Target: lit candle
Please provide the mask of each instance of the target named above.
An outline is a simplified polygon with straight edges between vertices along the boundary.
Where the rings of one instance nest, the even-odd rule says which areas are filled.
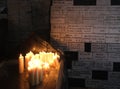
[[[37,67],[35,70],[36,70],[36,84],[37,86],[40,82],[39,78],[40,80],[40,73],[39,75],[40,71]]]
[[[42,76],[40,74],[41,72],[40,71],[41,69],[42,62],[39,59],[36,59],[36,58],[38,58],[38,57],[35,57],[35,56],[31,58],[31,60],[28,62],[29,82],[30,82],[31,86],[35,86],[35,85],[38,85],[40,83],[40,77]],[[34,59],[35,58],[35,59]]]
[[[40,73],[39,72],[40,76],[39,74],[40,78],[40,82],[42,82],[43,78],[43,69],[42,68],[38,70],[41,70],[39,71]]]
[[[49,69],[49,64],[48,63],[44,63],[43,68],[45,76],[47,76],[48,75],[50,70]]]
[[[23,73],[24,71],[24,56],[23,58],[22,54],[20,54],[19,59],[19,73]]]
[[[28,67],[29,75],[29,81],[31,86],[34,86],[35,84],[35,70],[32,68]]]
[[[30,59],[30,57],[28,53],[25,57],[25,68],[27,71],[28,67],[28,63]]]

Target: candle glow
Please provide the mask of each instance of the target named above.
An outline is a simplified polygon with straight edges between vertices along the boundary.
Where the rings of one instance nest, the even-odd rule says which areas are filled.
[[[32,86],[39,84],[43,79],[44,73],[46,76],[46,72],[47,74],[49,70],[50,71],[51,67],[52,68],[56,69],[59,68],[59,62],[58,64],[59,55],[57,53],[47,52],[40,52],[37,54],[35,54],[30,51],[30,52],[25,55],[25,70],[27,68],[29,75],[30,78],[29,78],[31,85],[34,85]],[[22,55],[20,55],[19,59],[24,59]]]
[[[55,63],[59,57],[60,56],[55,53],[49,52],[40,52],[37,54],[32,54],[31,58],[28,63],[28,67],[33,68],[41,68],[45,69],[43,68],[47,69],[45,68],[49,69],[51,64],[52,66],[56,67],[60,65],[54,65],[57,63]],[[30,53],[25,54],[27,55]]]
[[[24,58],[21,53],[19,56],[19,73],[23,73],[24,71]]]

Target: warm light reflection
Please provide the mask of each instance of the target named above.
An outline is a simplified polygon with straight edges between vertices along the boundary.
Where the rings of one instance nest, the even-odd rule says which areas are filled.
[[[44,69],[46,70],[49,69],[49,64],[48,63],[44,63],[43,68]]]
[[[20,71],[20,73],[23,73],[24,70],[24,66],[25,67],[25,71],[28,72],[29,76],[29,81],[32,86],[39,84],[43,79],[45,75],[45,77],[47,77],[51,70],[58,70],[60,65],[59,66],[58,58],[59,60],[59,55],[57,53],[47,52],[40,52],[36,54],[34,54],[34,53],[30,51],[30,52],[25,55],[25,57],[21,56],[23,55],[21,54],[20,53],[19,59],[20,67],[19,65]],[[22,64],[25,64],[25,66],[24,65]],[[25,58],[25,60],[23,59]],[[25,61],[25,63],[23,62]]]
[[[48,71],[51,66],[55,68],[58,68],[59,66],[59,64],[55,62],[59,62],[57,61],[59,57],[60,56],[56,53],[48,52],[40,52],[37,54],[33,54],[30,50],[30,52],[25,55],[29,57],[27,58],[30,58],[28,64],[28,70],[36,68],[40,68],[39,69],[43,68],[43,70],[46,70],[47,69]]]

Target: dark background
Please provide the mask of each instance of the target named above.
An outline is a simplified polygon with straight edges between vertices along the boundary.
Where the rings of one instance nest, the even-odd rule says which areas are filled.
[[[50,37],[50,12],[51,0],[0,0],[0,60],[10,58],[14,58],[18,57],[19,53],[23,51],[20,51],[23,49],[24,45],[28,45],[29,48],[29,43],[26,42],[30,42],[27,40],[30,40],[31,36],[38,35],[45,40],[49,41]]]

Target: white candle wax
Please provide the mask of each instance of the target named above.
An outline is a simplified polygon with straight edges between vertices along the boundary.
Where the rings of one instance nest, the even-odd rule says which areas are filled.
[[[35,70],[33,69],[28,69],[29,73],[29,81],[31,86],[35,86]]]
[[[31,56],[27,55],[25,57],[25,68],[27,71],[28,67],[28,63],[30,59],[30,57]]]
[[[42,82],[43,78],[43,72],[42,68],[38,70],[41,70],[39,71],[40,73],[39,72],[40,77],[38,78],[40,78],[40,82]]]
[[[19,73],[23,73],[24,71],[24,56],[23,58],[22,54],[20,54],[19,59]]]
[[[36,84],[37,86],[40,82],[39,78],[40,80],[40,73],[39,75],[40,71],[37,67],[36,69]]]

